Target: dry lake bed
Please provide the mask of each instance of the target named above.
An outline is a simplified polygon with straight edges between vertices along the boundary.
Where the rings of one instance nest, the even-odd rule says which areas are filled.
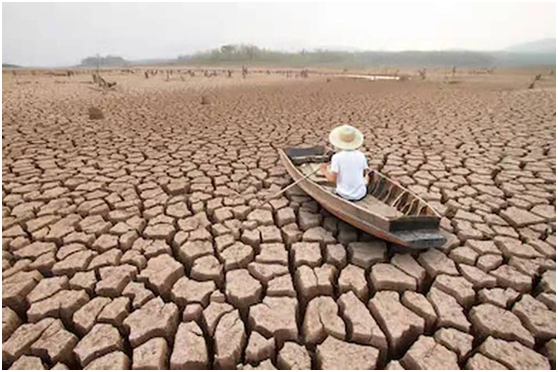
[[[527,88],[536,72],[516,70],[480,75],[463,71],[448,79],[441,74],[403,81],[353,79],[312,73],[306,78],[279,73],[219,74],[215,77],[191,76],[184,71],[149,76],[124,70],[102,72],[104,79],[118,84],[108,92],[92,84],[90,72],[67,76],[4,72],[2,97],[2,367],[18,369],[169,369],[235,368],[252,369],[547,369],[555,367],[556,335],[556,79],[545,71],[533,90]],[[359,128],[365,135],[364,149],[370,165],[425,198],[444,216],[440,223],[448,242],[440,249],[406,252],[359,231],[333,217],[297,188],[257,210],[250,208],[291,182],[276,152],[284,146],[325,144],[330,129],[346,122]],[[101,109],[104,118],[90,120],[90,107]]]

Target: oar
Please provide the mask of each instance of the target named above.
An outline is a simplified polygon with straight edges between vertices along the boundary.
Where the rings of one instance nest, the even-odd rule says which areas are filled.
[[[318,171],[322,168],[318,167],[316,169],[309,174],[295,182],[287,186],[275,194],[270,197],[266,199],[261,203],[255,207],[251,208],[252,211],[261,207],[270,201],[276,198],[281,195],[285,192],[298,184],[304,180],[307,179],[318,172]],[[330,152],[335,152],[333,149],[326,145],[324,146],[327,150],[326,154]]]
[[[263,202],[254,207],[250,207],[250,212],[262,207],[265,204],[281,195],[285,192],[298,184],[304,180],[307,179],[318,172],[321,168],[319,167],[313,171],[309,174],[295,182],[287,186],[281,190],[270,197],[265,199]],[[328,146],[323,146],[328,150],[326,153],[330,152],[334,152],[334,150]],[[237,195],[241,195],[240,193],[234,190],[231,191],[235,192]]]
[[[318,167],[316,169],[309,174],[293,183],[287,186],[270,197],[266,199],[260,204],[252,208],[252,210],[258,209],[270,201],[276,198],[281,195],[288,190],[292,188],[304,180],[307,179],[316,173],[322,168]]]

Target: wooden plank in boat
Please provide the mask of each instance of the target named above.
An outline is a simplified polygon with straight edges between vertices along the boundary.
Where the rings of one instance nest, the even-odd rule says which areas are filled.
[[[354,203],[361,207],[374,212],[381,215],[387,219],[392,219],[400,217],[404,215],[395,208],[388,205],[382,202],[371,195],[367,195],[364,199]]]
[[[329,161],[329,157],[327,156],[306,156],[308,157],[303,157],[293,158],[292,160],[293,164],[298,165],[305,163],[312,162],[320,161],[325,163]]]
[[[321,163],[328,162],[333,154],[330,153],[328,154],[323,146],[318,146],[310,148],[290,148],[285,150],[291,161],[295,165],[300,165],[304,163],[309,163],[311,162],[316,163]]]
[[[426,249],[435,246],[440,246],[444,244],[447,239],[440,233],[439,229],[423,229],[421,230],[412,230],[398,231],[394,233],[397,237],[405,241],[410,243],[414,248],[419,248]]]

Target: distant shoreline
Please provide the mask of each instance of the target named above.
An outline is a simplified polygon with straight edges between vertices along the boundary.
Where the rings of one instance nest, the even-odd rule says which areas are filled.
[[[82,64],[70,66],[25,66],[14,64],[3,64],[2,68],[25,68],[38,69],[49,68],[53,69],[64,68],[125,68],[151,66],[201,66],[232,67],[245,65],[255,67],[266,66],[280,68],[324,67],[343,68],[372,68],[379,67],[402,68],[445,68],[449,67],[464,68],[510,68],[556,66],[556,52],[541,53],[504,51],[487,52],[471,51],[402,51],[398,52],[366,51],[351,52],[326,50],[293,52],[281,52],[253,47],[238,46],[238,49],[228,50],[223,47],[205,52],[176,58],[162,59],[127,60],[118,56],[111,56],[99,57],[99,63],[95,57],[88,57],[82,60]]]

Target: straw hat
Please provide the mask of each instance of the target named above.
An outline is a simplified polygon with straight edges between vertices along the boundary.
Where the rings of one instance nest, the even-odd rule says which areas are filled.
[[[363,134],[357,129],[352,126],[348,125],[343,125],[333,129],[329,136],[329,140],[333,146],[342,150],[352,150],[356,149],[362,145],[363,141]]]

